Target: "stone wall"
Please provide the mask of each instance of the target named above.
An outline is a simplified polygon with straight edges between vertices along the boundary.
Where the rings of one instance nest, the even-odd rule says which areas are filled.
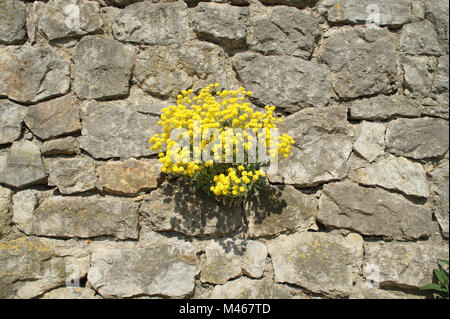
[[[423,298],[416,288],[430,282],[437,258],[448,258],[449,205],[448,4],[446,0],[221,0],[216,2],[115,0],[60,0],[38,1],[0,0],[0,297],[5,298],[148,298],[244,298]],[[282,163],[280,170],[268,175],[273,190],[242,208],[224,208],[180,182],[160,175],[156,155],[150,149],[148,139],[158,130],[157,121],[162,108],[173,103],[179,90],[217,82],[227,89],[245,88],[253,91],[252,102],[256,108],[273,103],[284,117],[282,129],[297,140],[291,157]],[[365,285],[374,281],[379,290]],[[72,283],[80,288],[66,288]]]

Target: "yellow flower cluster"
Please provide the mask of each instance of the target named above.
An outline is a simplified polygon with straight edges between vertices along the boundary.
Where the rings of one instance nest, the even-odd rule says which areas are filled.
[[[264,166],[263,159],[257,158],[252,163],[249,159],[249,151],[262,147],[272,159],[276,156],[285,157],[289,156],[294,139],[286,134],[271,137],[272,132],[282,120],[274,115],[275,106],[266,106],[264,111],[255,110],[247,99],[253,94],[242,87],[235,91],[224,90],[219,92],[219,83],[206,86],[196,95],[192,89],[182,91],[177,98],[177,104],[163,109],[159,123],[163,129],[161,134],[155,134],[150,140],[152,150],[160,150],[159,159],[162,164],[162,171],[187,176],[194,179],[198,174],[208,174],[211,179],[207,190],[217,195],[237,196],[248,193],[252,185],[258,181],[260,176],[266,176],[260,167]],[[236,150],[242,147],[246,151],[244,157],[239,160],[235,159],[238,155]],[[244,163],[236,171],[234,162]],[[205,159],[205,153],[211,157]],[[226,165],[221,163],[231,163]]]

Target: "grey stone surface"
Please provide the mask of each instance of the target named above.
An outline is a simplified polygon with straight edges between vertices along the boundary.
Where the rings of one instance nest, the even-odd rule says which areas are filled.
[[[190,185],[182,183],[174,183],[170,184],[165,184],[160,188],[152,192],[143,202],[140,208],[141,214],[146,222],[156,231],[162,231],[166,232],[173,231],[192,236],[214,236],[229,235],[237,232],[242,227],[242,212],[240,207],[225,207],[200,192],[194,192]]]
[[[97,159],[102,158],[106,158],[119,157],[124,158],[145,156],[156,153],[150,150],[149,138],[155,133],[160,132],[160,129],[157,124],[158,118],[139,112],[140,108],[136,105],[129,104],[127,100],[123,101],[105,102],[99,102],[91,101],[86,103],[83,107],[81,114],[83,125],[80,147]]]
[[[381,26],[399,27],[412,21],[412,11],[411,0],[401,0],[397,1],[383,0],[345,0],[343,1],[333,0],[331,1],[327,1],[328,8],[327,15],[328,20],[333,23],[365,24],[369,24]]]
[[[383,154],[385,150],[385,132],[386,128],[384,124],[380,123],[375,123],[364,121],[358,126],[359,133],[357,138],[353,146],[353,150],[370,162],[374,161],[377,157]]]
[[[428,57],[420,56],[405,56],[401,58],[402,65],[404,72],[404,81],[403,85],[407,92],[413,96],[413,97],[422,96],[429,94],[432,88],[432,84],[433,80],[431,72],[434,68],[434,63]]]
[[[137,239],[138,235],[138,204],[130,201],[111,198],[106,198],[95,195],[95,196],[86,197],[70,196],[71,197],[57,196],[47,198],[34,210],[31,222],[31,234],[49,237],[62,237],[67,238],[71,237],[84,238],[89,238],[103,236],[109,236],[121,239]]]
[[[65,94],[70,89],[70,65],[63,57],[55,52],[51,47],[45,46],[9,46],[4,48],[0,48],[0,97],[5,96],[12,100],[25,103],[32,103],[58,96]]]
[[[265,244],[259,241],[253,240],[247,241],[247,243],[243,257],[242,264],[242,270],[244,274],[250,277],[255,278],[261,278],[263,275],[265,266],[265,262],[268,255],[267,248]]]
[[[317,199],[312,195],[307,195],[297,190],[291,185],[274,186],[268,191],[262,191],[259,198],[249,202],[245,209],[248,216],[248,236],[252,237],[273,236],[286,231],[305,230],[313,226],[317,212]]]
[[[38,206],[39,201],[40,197],[40,193],[35,190],[28,190],[30,189],[16,192],[12,198],[12,222],[17,225],[19,230],[26,234],[32,234],[32,221],[34,209]]]
[[[11,143],[16,140],[20,137],[24,115],[26,108],[18,104],[12,102],[6,99],[3,100],[0,100],[0,144],[4,144]]]
[[[42,299],[102,299],[94,290],[90,288],[80,287],[62,287],[64,288],[59,288],[49,291],[51,292],[45,293],[42,297]]]
[[[347,174],[348,167],[347,162],[352,150],[352,142],[349,131],[349,126],[346,120],[347,114],[347,108],[342,106],[335,105],[322,108],[309,108],[288,116],[280,126],[280,134],[285,133],[293,137],[296,142],[292,149],[292,154],[286,159],[280,161],[275,169],[269,168],[268,175],[270,182],[279,183],[291,184],[306,187],[314,186],[325,182],[344,178]]]
[[[160,178],[160,171],[162,164],[156,160],[146,161],[131,159],[120,162],[110,161],[102,165],[98,165],[96,171],[99,178],[99,182],[104,191],[119,194],[127,194],[131,195],[136,194],[142,191],[153,190],[158,186],[158,181]]]
[[[363,185],[380,186],[384,188],[399,191],[407,195],[428,198],[429,194],[428,184],[425,171],[419,163],[413,162],[403,157],[388,156],[390,157],[383,158],[371,165],[357,170],[352,174],[352,178],[358,183]]]
[[[387,151],[391,153],[416,159],[420,159],[441,156],[447,152],[449,147],[449,125],[448,121],[442,119],[425,117],[418,119],[397,119],[390,122],[387,126],[386,137]]]
[[[431,22],[424,20],[425,21],[416,22],[406,25],[402,30],[400,38],[399,48],[400,52],[407,54],[416,55],[434,55],[439,56],[443,54],[443,52],[438,42],[436,31],[435,31]]]
[[[14,0],[4,0],[0,2],[0,44],[17,44],[25,40],[27,35],[26,30],[26,6],[23,2]]]
[[[79,151],[79,147],[80,143],[79,139],[71,136],[63,138],[52,140],[47,141],[42,144],[41,148],[41,152],[44,156],[47,155],[74,155]]]
[[[345,99],[350,98],[363,97],[369,95],[392,92],[398,85],[398,76],[397,71],[398,59],[396,51],[395,40],[388,30],[383,28],[354,28],[338,30],[325,39],[323,50],[321,57],[330,68],[332,72],[331,77],[334,89],[339,96]]]
[[[388,239],[412,240],[431,236],[432,215],[431,211],[422,205],[414,204],[400,195],[391,193],[382,189],[376,188],[367,188],[354,184],[346,182],[339,182],[325,185],[319,201],[319,208],[318,221],[328,227],[344,228],[356,231],[364,235],[381,236]]]
[[[39,12],[39,30],[50,40],[57,40],[85,35],[99,31],[103,24],[100,13],[100,6],[98,2],[85,0],[51,0],[45,4]]]
[[[191,16],[193,28],[199,39],[210,41],[228,48],[233,48],[244,47],[246,43],[247,31],[250,23],[249,16],[249,11],[248,7],[240,7],[227,4],[222,4],[211,2],[200,2],[191,12]]]
[[[374,242],[370,242],[364,244],[365,256],[365,261],[363,271],[363,276],[369,278],[383,287],[419,288],[424,285],[432,282],[433,269],[437,267],[437,259],[449,260],[449,249],[447,244],[428,242],[403,243],[395,242],[382,243]],[[377,275],[373,274],[375,268],[380,271]]]
[[[0,238],[9,233],[10,229],[9,230],[9,225],[11,217],[10,211],[11,203],[11,198],[12,192],[10,189],[0,186]]]
[[[21,140],[13,143],[8,153],[5,155],[0,154],[0,183],[1,183],[15,187],[22,187],[37,183],[43,182],[47,175],[45,172],[42,161],[39,146],[32,142],[25,140]]]
[[[73,90],[80,99],[102,99],[127,96],[129,92],[129,82],[135,58],[135,50],[131,47],[125,46],[119,42],[112,39],[96,36],[85,36],[77,45],[74,52],[73,58],[75,69],[75,75],[73,85]]]
[[[225,53],[222,48],[214,44],[203,41],[192,41],[180,47],[154,46],[147,49],[138,56],[134,73],[138,85],[146,92],[158,97],[168,98],[167,97],[175,98],[181,90],[191,88],[195,91],[209,84],[218,82],[223,88],[228,87],[230,81],[227,75],[227,71],[225,57]]]
[[[48,178],[48,185],[57,187],[62,194],[71,194],[94,190],[99,187],[95,170],[95,161],[87,157],[77,157],[75,158],[70,158],[50,159],[45,161],[45,164],[48,168],[49,175]]]
[[[357,120],[385,120],[396,117],[419,117],[421,113],[421,107],[418,102],[412,99],[399,95],[388,96],[382,95],[378,95],[377,97],[362,99],[352,102],[349,108],[349,118]]]
[[[437,32],[439,42],[443,50],[444,50],[448,53],[448,48],[449,18],[449,5],[448,1],[442,0],[432,0],[426,2],[426,19],[432,22]]]
[[[233,64],[239,76],[247,90],[252,90],[255,102],[259,105],[275,105],[289,112],[294,112],[308,106],[323,106],[327,104],[332,94],[329,72],[325,66],[317,64],[294,57],[288,56],[263,56],[258,54],[246,52],[234,55]]]
[[[187,7],[185,3],[180,1],[169,3],[161,3],[141,2],[130,5],[121,10],[112,26],[114,38],[124,42],[139,43],[151,45],[160,45],[181,44],[185,42],[189,39],[189,32],[187,11]]]
[[[315,47],[321,36],[319,24],[319,20],[315,17],[304,13],[293,7],[281,6],[275,6],[274,8],[253,22],[252,38],[249,42],[249,49],[262,53],[265,55],[290,55],[310,59]]]
[[[268,280],[256,280],[244,277],[241,277],[235,280],[229,281],[223,285],[216,285],[213,290],[210,296],[211,299],[286,299],[291,298],[291,295],[280,287],[282,285],[278,285]]]
[[[299,232],[291,235],[282,235],[268,243],[268,250],[271,257],[274,268],[276,282],[294,284],[315,293],[319,293],[331,296],[347,296],[353,287],[353,283],[356,279],[358,273],[363,261],[363,241],[362,237],[356,234],[350,234],[345,237],[338,235],[321,233],[303,232]]]
[[[91,267],[88,273],[88,282],[104,297],[129,297],[145,295],[176,297],[181,297],[192,293],[195,285],[194,279],[199,271],[194,250],[189,243],[183,243],[188,245],[162,244],[152,246],[129,248],[100,248],[93,252],[91,260]],[[184,246],[191,249],[179,249]]]
[[[43,140],[77,132],[81,130],[79,110],[75,97],[71,94],[68,94],[64,96],[34,105],[28,107],[25,117],[25,122],[28,128],[36,135]]]
[[[449,166],[448,161],[447,163],[437,168],[430,173],[431,180],[432,202],[434,206],[433,210],[436,218],[440,226],[443,236],[447,238],[449,237]]]

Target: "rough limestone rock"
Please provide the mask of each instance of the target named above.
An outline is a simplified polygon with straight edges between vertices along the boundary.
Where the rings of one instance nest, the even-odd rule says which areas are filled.
[[[430,173],[431,179],[432,201],[434,205],[434,214],[440,226],[443,236],[447,238],[449,237],[449,164],[447,163],[441,167],[436,168],[436,169]]]
[[[120,11],[112,26],[113,34],[114,38],[124,42],[139,43],[151,45],[160,45],[181,44],[185,42],[189,39],[189,33],[187,11],[187,7],[185,3],[180,1],[169,3],[151,3],[147,1],[133,4]]]
[[[259,241],[251,240],[247,242],[247,243],[243,257],[242,266],[242,270],[244,274],[250,277],[255,278],[260,278],[263,276],[266,257],[267,259],[268,252],[265,244]]]
[[[58,96],[65,94],[70,89],[70,65],[63,57],[54,52],[52,48],[47,46],[9,46],[4,48],[0,48],[0,97],[5,96],[12,100],[24,103],[32,103]]]
[[[314,225],[317,214],[317,199],[312,195],[307,195],[297,190],[291,185],[274,186],[268,191],[261,192],[259,198],[250,202],[246,208],[248,223],[248,236],[253,237],[272,236],[290,230],[306,230]]]
[[[271,257],[274,268],[276,282],[294,284],[315,293],[320,293],[332,296],[347,296],[350,292],[363,261],[362,259],[363,251],[363,241],[362,237],[356,234],[350,234],[346,237],[328,233],[299,232],[291,235],[282,235],[276,239],[272,240],[268,243],[268,250]]]
[[[282,289],[281,285],[278,285],[268,280],[256,280],[245,277],[241,277],[235,280],[229,281],[223,285],[216,285],[213,290],[209,298],[214,299],[285,299],[292,298],[288,292]]]
[[[274,105],[284,109],[288,112],[294,112],[308,106],[323,106],[327,104],[332,94],[329,72],[325,66],[317,64],[294,57],[286,56],[263,56],[258,54],[245,52],[236,54],[233,59],[233,65],[247,90],[252,91],[254,100],[258,105]]]
[[[431,211],[427,208],[421,205],[417,205],[407,200],[401,195],[390,193],[382,189],[376,188],[367,188],[359,186],[355,184],[340,182],[325,185],[319,201],[319,208],[318,221],[328,227],[344,228],[353,230],[364,235],[377,236],[382,236],[388,239],[411,240],[431,236],[432,215]]]
[[[354,28],[350,29],[341,29],[331,34],[325,41],[322,54],[322,58],[332,71],[331,77],[334,89],[339,96],[344,99],[360,97],[376,94],[392,92],[397,86],[397,70],[398,60],[394,38],[388,30],[383,28]]]
[[[400,38],[399,48],[400,52],[405,54],[418,55],[434,55],[439,56],[443,54],[443,51],[440,46],[438,42],[438,38],[436,33],[431,22],[426,20],[417,22],[406,25],[402,30]]]
[[[218,239],[209,242],[204,249],[205,253],[205,258],[201,265],[201,270],[200,279],[202,282],[216,284],[225,284],[230,279],[238,277],[242,274],[242,257],[245,251],[245,242],[239,240],[225,239],[226,240]]]
[[[75,155],[79,151],[79,147],[80,143],[79,139],[71,136],[63,138],[47,141],[42,144],[41,149],[41,153],[44,155]]]
[[[146,156],[157,153],[154,151],[150,150],[149,138],[155,133],[160,133],[160,127],[157,123],[159,118],[144,114],[139,111],[139,107],[135,105],[130,105],[126,101],[102,102],[89,101],[84,105],[81,113],[81,117],[83,124],[82,134],[80,142],[80,147],[91,155],[96,159],[103,158],[120,157],[124,158]]]
[[[438,117],[449,119],[449,55],[439,57],[438,62],[436,69],[434,73],[434,77],[432,85],[432,96],[424,99],[422,103],[423,103],[425,107],[424,114],[429,116]]]
[[[80,36],[99,31],[103,24],[100,12],[100,6],[98,2],[85,0],[51,0],[43,6],[40,11],[39,28],[44,35],[51,41]]]
[[[81,130],[81,125],[80,121],[79,108],[72,93],[64,96],[34,105],[28,107],[25,117],[25,122],[28,128],[36,135],[40,138],[45,140],[63,135],[77,132]]]
[[[0,284],[2,288],[0,291],[0,298],[12,298],[23,299],[34,298],[42,295],[48,291],[66,285],[66,280],[74,276],[73,272],[76,271],[81,279],[86,275],[89,264],[89,257],[85,249],[82,249],[78,244],[70,242],[59,243],[44,239],[39,239],[35,237],[22,237],[17,239],[0,243],[0,265],[2,272],[0,278]]]
[[[152,192],[143,202],[140,208],[141,214],[144,218],[155,231],[175,231],[190,236],[216,236],[233,234],[241,228],[242,222],[242,211],[240,207],[225,207],[200,192],[195,192],[188,184],[178,183],[171,184],[165,184],[160,188]]]
[[[419,117],[421,113],[421,108],[417,101],[398,95],[389,96],[379,95],[377,97],[362,99],[352,102],[349,108],[349,118],[356,120],[385,120],[397,117]]]
[[[162,109],[176,104],[176,101],[172,100],[161,100],[150,95],[139,88],[139,87],[135,86],[130,90],[130,96],[126,99],[126,103],[130,106],[135,106],[136,110],[141,113],[159,116],[162,114]]]
[[[277,167],[269,168],[268,173],[269,180],[274,183],[280,183],[291,184],[304,187],[314,186],[329,181],[344,178],[347,174],[348,167],[347,162],[352,150],[352,141],[349,135],[349,126],[346,120],[347,114],[347,108],[335,105],[322,108],[309,108],[298,112],[286,118],[280,127],[280,134],[285,133],[293,137],[296,142],[292,149],[292,155],[286,159],[279,162]]]
[[[32,142],[25,140],[21,140],[13,143],[9,151],[6,155],[0,155],[0,183],[1,183],[15,187],[22,187],[41,182],[47,177],[42,162],[39,146]]]
[[[405,293],[401,291],[393,290],[387,290],[380,288],[373,287],[374,283],[368,279],[368,285],[373,285],[370,286],[355,287],[352,291],[349,297],[351,299],[425,299],[424,296],[418,295],[414,295],[410,293]]]
[[[389,242],[385,243],[375,242],[366,242],[364,246],[365,254],[365,262],[363,270],[363,276],[377,283],[382,287],[418,288],[424,285],[432,282],[433,269],[437,267],[437,259],[449,260],[449,249],[448,244],[428,242],[403,243],[397,242]]]
[[[248,7],[239,7],[226,4],[221,4],[210,2],[201,2],[192,10],[192,25],[199,39],[210,41],[228,48],[236,48],[245,46],[246,42],[247,31],[250,23],[249,18],[249,11]]]
[[[191,88],[195,91],[207,85],[217,82],[227,88],[228,80],[226,69],[225,53],[222,48],[214,44],[201,41],[193,41],[181,47],[156,46],[148,48],[138,56],[134,73],[138,85],[146,92],[158,97],[168,97],[175,98],[181,90]]]
[[[381,159],[372,165],[356,170],[352,175],[353,179],[360,184],[364,185],[379,186],[388,189],[399,191],[407,195],[428,198],[429,194],[428,184],[425,171],[420,163],[415,163],[403,157],[389,156]]]
[[[448,49],[449,45],[448,41],[449,19],[449,5],[448,1],[442,0],[432,0],[426,2],[426,19],[431,22],[432,22],[437,32],[439,42],[443,50],[444,50],[448,53]]]
[[[97,36],[85,36],[77,45],[74,52],[73,58],[75,69],[75,75],[73,85],[73,89],[77,96],[82,99],[103,99],[127,96],[129,92],[129,82],[135,58],[134,48],[126,46],[115,40]]]
[[[124,248],[100,248],[93,252],[91,259],[91,267],[88,273],[88,283],[104,297],[116,296],[121,297],[131,297],[141,295],[179,297],[191,294],[194,290],[195,278],[199,271],[196,261],[195,251],[188,242],[184,245],[164,244],[144,247]]]
[[[17,44],[24,41],[26,38],[26,19],[27,15],[26,10],[26,5],[22,2],[15,0],[2,0],[0,3],[0,44]]]
[[[122,162],[109,161],[103,165],[99,165],[96,171],[99,178],[99,182],[104,191],[119,194],[133,195],[142,191],[153,190],[158,186],[158,181],[160,177],[160,169],[162,165],[158,160],[146,161],[131,159],[129,159]]]
[[[10,214],[9,212],[11,204],[11,199],[12,191],[7,188],[0,186],[0,238],[9,233],[9,228]]]
[[[290,55],[307,59],[311,57],[315,47],[321,36],[319,24],[319,20],[313,16],[303,13],[296,8],[283,6],[277,6],[264,15],[253,22],[253,26],[252,39],[249,44],[250,49],[268,55]]]
[[[15,193],[12,197],[12,211],[13,215],[12,218],[12,222],[17,225],[18,229],[22,231],[23,233],[28,234],[32,234],[32,219],[34,210],[38,205],[41,194],[37,191],[28,189]]]
[[[397,119],[388,123],[386,133],[387,151],[391,153],[416,159],[420,159],[441,156],[445,154],[449,148],[449,125],[448,121],[442,119],[425,117],[418,119]]]
[[[53,186],[57,186],[58,190],[63,194],[70,194],[88,191],[95,190],[98,185],[95,169],[95,162],[91,159],[87,157],[79,157],[75,158],[66,158],[50,159],[45,161],[46,167],[47,165],[49,174],[48,179],[48,185]]]
[[[34,211],[31,222],[32,223],[31,234],[50,237],[69,237],[88,238],[102,236],[109,236],[121,239],[137,239],[138,235],[138,204],[130,201],[95,196],[85,197],[68,197],[56,196],[54,197],[46,198]]]
[[[412,13],[411,0],[400,0],[395,2],[388,0],[345,0],[341,1],[335,0],[327,1],[329,8],[327,12],[328,21],[335,23],[366,24],[374,24],[380,26],[399,27],[412,21]],[[373,15],[371,13],[373,9]]]
[[[11,143],[19,138],[21,133],[22,126],[23,120],[25,113],[26,108],[18,104],[12,102],[6,99],[0,101],[0,144],[4,144]]]
[[[291,6],[299,8],[304,8],[308,6],[314,5],[317,1],[318,0],[260,0],[263,4],[270,5],[282,5]]]
[[[359,135],[356,140],[353,146],[353,150],[370,162],[374,161],[377,157],[383,154],[385,150],[385,132],[386,128],[384,124],[380,123],[375,123],[364,121],[358,126],[359,131]]]
[[[401,58],[402,65],[404,72],[404,88],[413,96],[423,96],[429,94],[432,88],[433,78],[430,72],[434,67],[434,62],[427,57],[421,56],[405,56]]]
[[[64,288],[59,288],[49,291],[51,292],[45,293],[42,297],[42,299],[101,299],[100,295],[96,295],[96,293],[93,289],[89,288],[81,287],[62,287]]]

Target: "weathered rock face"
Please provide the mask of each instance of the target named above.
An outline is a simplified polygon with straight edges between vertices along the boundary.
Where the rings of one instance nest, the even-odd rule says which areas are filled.
[[[159,97],[168,97],[175,98],[182,89],[187,89],[191,88],[196,90],[212,83],[219,82],[222,86],[226,87],[229,81],[228,80],[226,68],[225,53],[222,48],[207,42],[194,41],[186,44],[181,47],[156,46],[151,47],[144,51],[138,56],[134,73],[139,86],[146,92]]]
[[[421,107],[415,100],[407,98],[403,96],[390,96],[380,95],[372,98],[363,99],[353,102],[349,108],[349,118],[357,120],[384,120],[396,117],[419,117],[421,113]]]
[[[18,104],[12,102],[6,99],[0,101],[0,128],[1,126],[0,135],[0,144],[11,143],[16,140],[20,137],[24,115],[25,115],[25,108]]]
[[[248,26],[249,26],[249,9],[246,7],[238,7],[225,4],[201,2],[192,10],[192,21],[194,30],[199,38],[205,40],[210,41],[228,48],[236,48],[245,46]]]
[[[47,141],[42,144],[41,149],[41,153],[44,155],[72,155],[76,154],[79,150],[79,146],[80,142],[79,139],[70,136],[64,138],[53,140]]]
[[[154,295],[174,297],[189,295],[194,289],[194,279],[199,271],[196,262],[195,250],[188,242],[183,245],[158,245],[145,247],[125,248],[104,248],[94,251],[91,258],[91,267],[88,274],[88,282],[103,296],[131,297],[141,295]]]
[[[344,178],[348,171],[347,161],[352,149],[352,143],[351,138],[348,134],[349,128],[346,118],[347,108],[339,106],[328,106],[330,107],[312,109],[310,108],[300,111],[286,118],[281,127],[281,133],[285,132],[293,137],[296,143],[292,150],[292,154],[288,159],[280,161],[277,169],[269,169],[268,174],[270,182],[292,184],[305,187],[314,186],[329,181]]]
[[[334,90],[342,99],[361,97],[374,94],[389,93],[393,91],[397,86],[397,69],[398,61],[394,38],[386,29],[355,28],[339,30],[331,34],[325,41],[322,54],[322,58],[332,71],[331,77]]]
[[[370,162],[374,161],[377,157],[383,154],[385,150],[385,142],[384,138],[386,129],[384,124],[379,123],[375,123],[363,121],[358,127],[359,131],[359,135],[355,142],[353,146],[354,151]]]
[[[102,99],[127,96],[129,92],[129,82],[135,57],[133,48],[126,46],[115,40],[96,36],[86,36],[80,41],[75,49],[73,58],[75,67],[75,76],[73,85],[73,89],[77,96],[82,99]]]
[[[98,2],[85,0],[51,0],[43,6],[40,12],[39,27],[42,33],[50,40],[57,40],[76,36],[80,36],[98,31],[103,24],[100,13],[100,6]]]
[[[268,254],[267,249],[265,244],[259,241],[253,240],[247,242],[244,255],[243,254],[242,269],[243,273],[248,276],[254,278],[261,278],[264,272],[265,262]]]
[[[287,291],[283,290],[281,285],[278,285],[270,281],[262,280],[254,280],[244,277],[239,277],[241,278],[231,281],[230,281],[223,285],[216,285],[213,290],[210,296],[211,299],[281,299],[291,298],[291,296]]]
[[[16,44],[21,42],[25,40],[27,35],[25,26],[26,24],[26,5],[20,1],[10,0],[5,0],[0,3],[0,44]]]
[[[249,44],[252,50],[263,53],[265,55],[290,55],[309,59],[321,35],[319,25],[318,19],[310,15],[305,14],[295,8],[283,6],[276,6],[266,14],[254,21],[253,26],[252,39]]]
[[[39,146],[32,142],[25,140],[21,140],[13,143],[9,151],[6,155],[0,155],[0,182],[15,187],[22,187],[36,183],[43,182],[47,175],[45,172],[42,161]]]
[[[416,55],[435,55],[439,56],[443,54],[443,52],[438,42],[436,32],[435,32],[431,22],[426,20],[417,22],[406,25],[402,30],[402,33],[400,37],[400,42],[399,49],[402,53]]]
[[[132,202],[110,198],[102,198],[98,196],[86,197],[68,197],[56,196],[54,197],[46,198],[34,211],[30,220],[23,219],[24,229],[28,223],[31,230],[31,234],[49,237],[61,237],[66,238],[70,237],[89,238],[103,236],[108,236],[115,237],[119,239],[136,239],[138,235],[138,205]]]
[[[305,232],[302,232],[291,235],[283,235],[276,239],[269,242],[268,247],[269,253],[272,258],[274,269],[276,282],[284,282],[296,285],[304,288],[312,292],[325,294],[333,296],[343,296],[348,295],[353,286],[353,283],[362,264],[363,244],[362,238],[356,234],[350,234],[346,237],[336,235],[320,233]]]
[[[140,112],[138,106],[134,105],[128,105],[126,100],[123,102],[96,102],[92,101],[85,104],[83,108],[81,118],[83,122],[83,126],[80,147],[95,158],[102,158],[121,157],[126,158],[144,156],[156,153],[150,150],[149,138],[161,129],[157,126],[158,118]]]
[[[422,118],[418,119],[397,119],[390,122],[387,126],[386,137],[387,151],[394,154],[419,159],[441,156],[447,152],[449,147],[449,123],[445,120],[434,118]]]
[[[266,192],[262,192],[258,200],[251,201],[246,209],[248,216],[248,236],[253,237],[272,236],[288,230],[305,230],[314,225],[315,217],[317,214],[317,199],[311,195],[306,195],[296,190],[293,186],[287,185],[286,186],[274,187],[270,190]]]
[[[379,236],[401,240],[409,240],[431,236],[432,214],[430,210],[422,205],[417,205],[405,199],[400,195],[390,193],[384,190],[376,188],[366,188],[350,183],[334,183],[325,185],[323,189],[323,193],[319,201],[319,208],[318,221],[326,226],[331,227],[350,229],[358,232],[364,235]]]
[[[31,106],[28,107],[25,117],[25,122],[28,128],[36,135],[40,138],[45,140],[51,138],[80,131],[81,127],[79,112],[79,108],[73,95],[69,94],[68,95],[54,99]]]
[[[326,105],[332,95],[331,86],[329,79],[329,73],[326,67],[309,61],[305,61],[299,58],[287,56],[266,56],[250,53],[239,53],[233,59],[233,64],[240,78],[247,89],[252,91],[255,102],[261,105],[275,105],[289,112],[295,112],[302,108],[309,106],[322,106]]]
[[[210,200],[207,196],[202,193],[195,193],[189,185],[180,183],[173,184],[166,184],[161,188],[151,193],[143,202],[140,209],[141,213],[155,231],[162,231],[164,232],[173,231],[192,236],[217,236],[236,233],[241,227],[242,219],[242,211],[240,207],[224,207],[216,202]]]
[[[346,0],[342,1],[333,0],[325,2],[329,8],[327,12],[327,17],[330,22],[335,23],[365,24],[371,22],[379,26],[401,27],[404,24],[411,22],[412,16],[411,0],[402,0],[393,2],[388,0],[362,0]],[[371,10],[379,15],[371,14]]]
[[[402,65],[404,72],[404,87],[413,97],[422,96],[429,94],[431,90],[433,81],[432,74],[429,72],[434,68],[433,61],[427,57],[419,56],[405,56],[401,58]]]
[[[387,189],[396,190],[408,195],[427,198],[429,195],[428,185],[425,172],[423,168],[419,163],[415,163],[403,157],[399,157],[389,156],[378,161],[374,164],[357,170],[351,175],[353,179],[360,184],[365,185],[377,185]]]
[[[93,190],[98,187],[97,178],[95,171],[95,163],[92,159],[83,157],[78,158],[62,159],[52,159],[46,161],[46,166],[48,166],[49,177],[48,178],[48,185],[53,186],[57,186],[58,190],[63,194],[70,194],[83,192]]]
[[[449,166],[447,162],[446,164],[442,166],[435,169],[431,174],[431,182],[432,198],[434,205],[434,214],[440,226],[443,236],[447,238],[449,237],[449,171]]]
[[[0,186],[0,239],[9,232],[9,227],[10,215],[9,211],[11,204],[11,199],[12,191],[7,188]]]
[[[160,45],[181,44],[185,42],[189,39],[187,8],[186,4],[181,1],[170,3],[136,3],[128,6],[120,12],[112,27],[115,39],[125,42],[149,44],[150,45]]]
[[[437,31],[438,37],[439,42],[443,50],[444,50],[448,53],[448,38],[449,22],[448,18],[449,14],[449,5],[447,1],[443,0],[432,0],[426,3],[426,19],[432,22]]]
[[[42,299],[101,299],[101,297],[95,293],[94,289],[79,287],[81,288],[73,287],[65,287],[61,288],[55,289],[43,295]]]
[[[21,47],[15,46],[0,48],[0,96],[4,96],[16,101],[26,103],[32,103],[58,96],[65,94],[70,89],[70,72],[69,63],[47,46],[39,46],[35,47],[27,45]]]
[[[156,160],[151,161],[150,162],[131,159],[121,162],[114,162],[110,161],[103,165],[97,167],[97,173],[101,187],[108,192],[120,194],[127,194],[131,195],[136,194],[142,191],[155,189],[158,185],[158,181],[160,177],[160,169],[162,165]]]
[[[363,272],[364,276],[369,278],[382,286],[393,286],[407,288],[418,288],[428,283],[432,282],[433,269],[437,267],[437,259],[449,259],[449,253],[448,244],[445,245],[422,242],[410,243],[400,243],[396,242],[384,243],[374,243],[365,243],[364,247],[366,260],[364,265]],[[377,273],[373,272],[378,269]]]

